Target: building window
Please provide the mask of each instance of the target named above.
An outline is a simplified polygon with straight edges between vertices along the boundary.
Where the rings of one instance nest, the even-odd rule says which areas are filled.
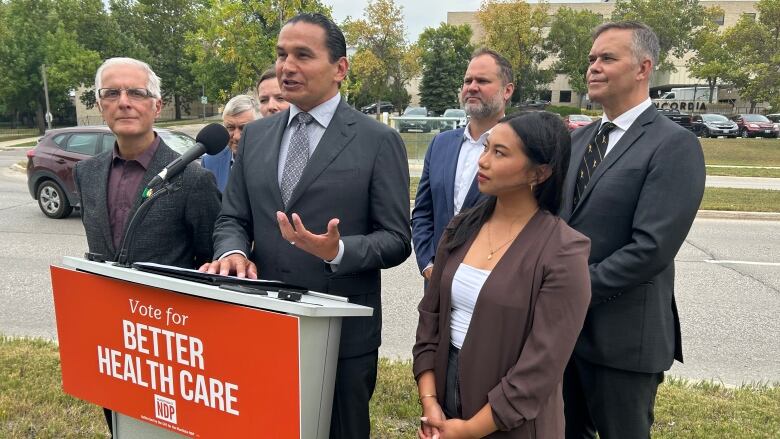
[[[755,21],[756,17],[756,13],[743,13],[742,15],[743,17],[752,21]]]
[[[552,91],[550,90],[541,90],[539,93],[539,98],[542,100],[551,101],[552,99]]]
[[[561,90],[559,96],[559,102],[564,103],[570,103],[571,101],[571,93],[573,93],[569,90]]]
[[[721,13],[720,15],[713,17],[712,21],[716,24],[720,26],[723,26],[725,21],[725,13]]]

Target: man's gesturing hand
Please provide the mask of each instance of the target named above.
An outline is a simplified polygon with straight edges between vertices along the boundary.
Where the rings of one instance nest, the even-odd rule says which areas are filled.
[[[316,235],[308,231],[303,224],[298,214],[294,213],[291,215],[292,221],[292,225],[284,213],[277,211],[277,218],[281,234],[283,238],[296,247],[320,258],[326,261],[331,261],[338,256],[340,235],[338,229],[339,219],[335,218],[329,221],[327,227],[327,232],[324,234]]]

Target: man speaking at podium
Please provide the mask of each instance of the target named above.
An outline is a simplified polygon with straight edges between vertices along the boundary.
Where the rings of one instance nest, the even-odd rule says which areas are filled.
[[[348,297],[351,303],[373,307],[373,317],[348,318],[343,320],[332,411],[330,438],[369,438],[368,403],[374,390],[381,328],[380,269],[397,266],[411,254],[409,217],[408,170],[405,149],[396,131],[356,111],[342,100],[338,90],[348,71],[344,36],[336,24],[321,14],[300,14],[286,23],[278,37],[276,70],[283,97],[292,104],[289,109],[251,123],[245,127],[214,232],[215,262],[205,265],[200,270],[216,273],[279,280],[303,286],[312,290]]]

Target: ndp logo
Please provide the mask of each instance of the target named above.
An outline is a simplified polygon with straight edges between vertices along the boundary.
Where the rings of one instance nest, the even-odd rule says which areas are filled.
[[[176,406],[176,401],[159,395],[154,395],[155,399],[155,417],[162,420],[175,424],[177,423]]]

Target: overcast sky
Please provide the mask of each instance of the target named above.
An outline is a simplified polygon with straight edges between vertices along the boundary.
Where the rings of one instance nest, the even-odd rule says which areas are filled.
[[[414,43],[420,34],[426,27],[436,27],[442,22],[447,22],[447,12],[464,11],[475,11],[479,9],[482,0],[395,0],[396,5],[402,6],[408,41]],[[369,0],[322,0],[323,3],[332,5],[334,18],[337,22],[341,22],[348,16],[355,18],[362,17],[364,10]],[[571,0],[551,0],[550,2],[558,3],[563,2],[571,2]],[[579,2],[599,2],[602,0],[575,0]],[[526,0],[530,3],[536,3],[536,0]]]

